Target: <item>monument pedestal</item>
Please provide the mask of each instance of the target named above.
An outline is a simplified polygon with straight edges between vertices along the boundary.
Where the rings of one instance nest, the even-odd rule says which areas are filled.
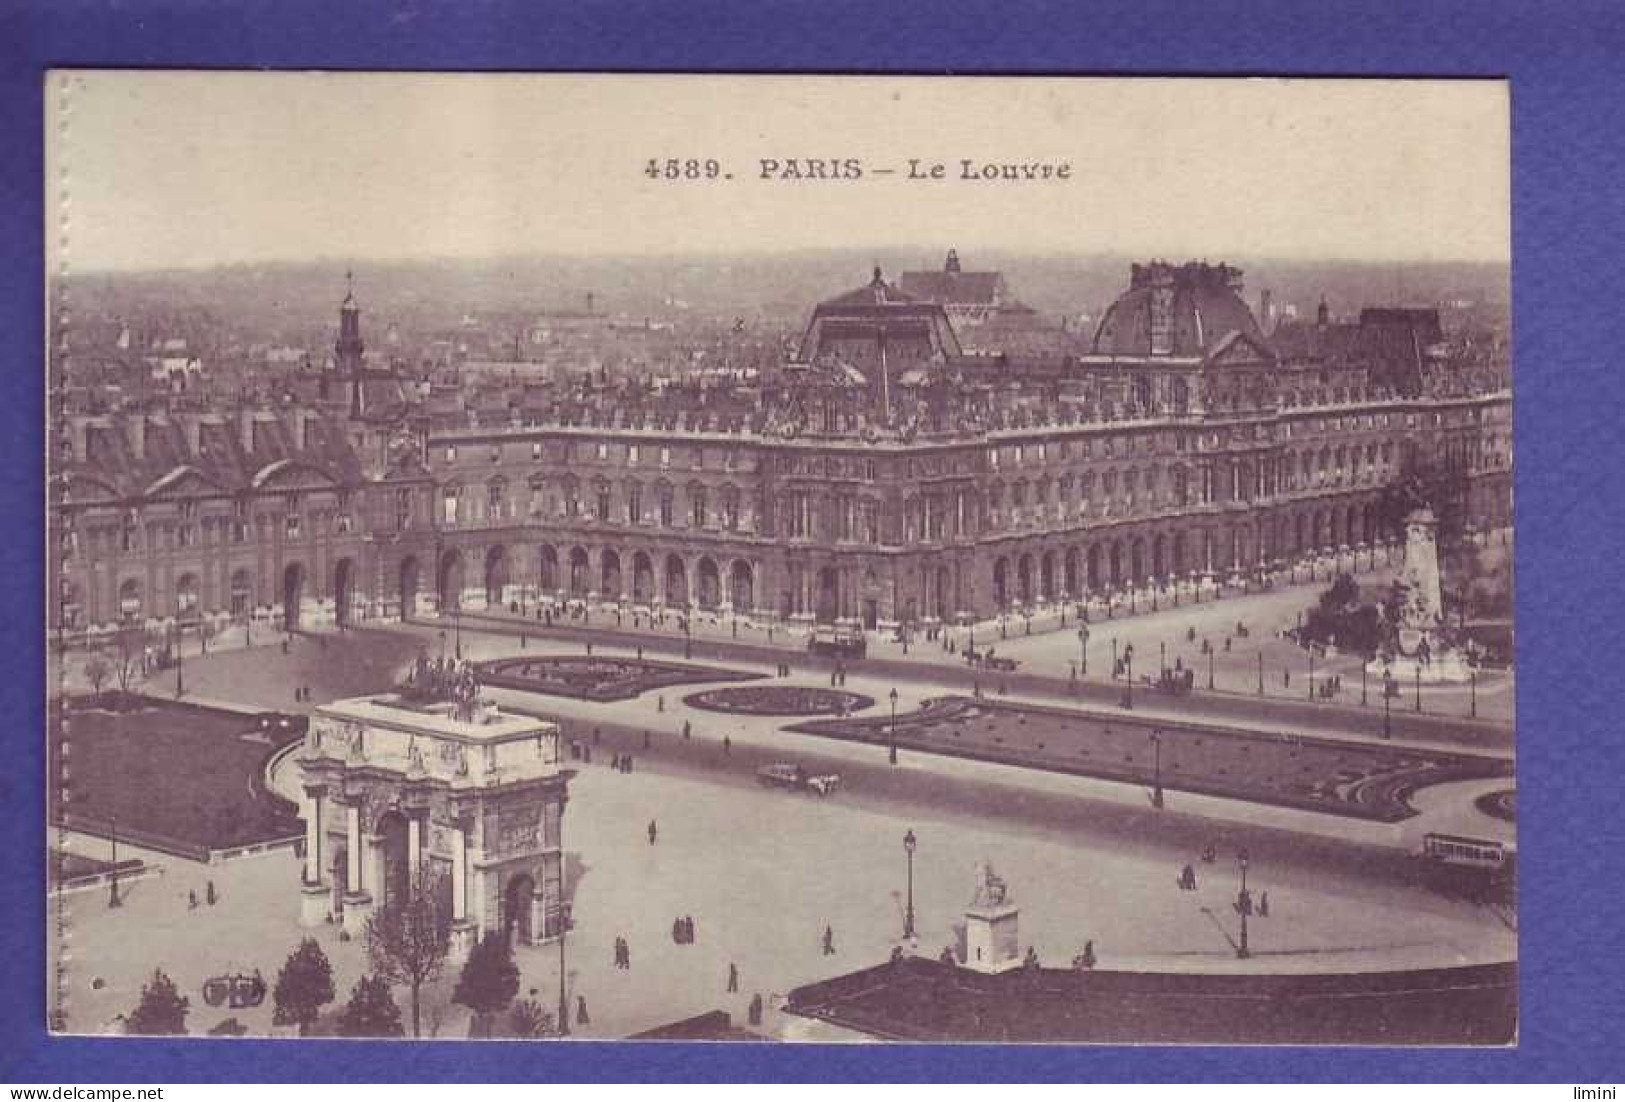
[[[1018,938],[1018,907],[1010,903],[971,906],[965,913],[964,963],[967,968],[984,973],[995,974],[1020,967],[1022,963]]]
[[[344,898],[343,928],[353,939],[364,935],[367,921],[373,910],[373,900],[369,891],[346,892]]]
[[[475,922],[466,919],[453,922],[450,928],[448,958],[456,964],[466,960],[479,939],[479,928]]]
[[[1417,682],[1420,672],[1420,682],[1425,685],[1454,684],[1466,684],[1472,679],[1472,671],[1463,653],[1453,650],[1434,651],[1426,662],[1415,656],[1397,656],[1389,663],[1376,659],[1367,664],[1367,673],[1380,679],[1386,675],[1392,678],[1402,691]]]
[[[332,893],[330,886],[318,882],[314,883],[304,882],[301,886],[300,926],[308,928],[322,926],[328,921],[331,910]]]

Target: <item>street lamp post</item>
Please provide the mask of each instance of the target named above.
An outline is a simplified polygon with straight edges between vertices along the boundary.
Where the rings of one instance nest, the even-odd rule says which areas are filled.
[[[1365,659],[1361,665],[1361,707],[1366,706],[1368,698],[1367,693],[1367,665],[1371,659],[1369,655]]]
[[[1238,852],[1237,861],[1240,874],[1240,887],[1236,905],[1240,918],[1240,939],[1236,954],[1238,959],[1248,959],[1250,955],[1247,920],[1251,905],[1246,885],[1247,872],[1249,864],[1248,852],[1243,849]]]
[[[1115,681],[1119,675],[1118,642],[1116,638],[1112,638],[1112,677]]]
[[[891,719],[888,728],[889,752],[889,763],[895,766],[898,762],[898,758],[895,723],[897,703],[899,695],[897,690],[894,686],[889,693]]]
[[[461,614],[460,603],[453,608],[453,616],[455,639],[455,657],[460,661],[463,656],[463,652],[461,644]]]
[[[1391,690],[1392,682],[1385,674],[1383,697],[1384,708],[1383,735],[1384,739],[1391,739],[1391,704],[1392,694]]]
[[[568,910],[561,901],[560,914],[559,948],[558,1026],[560,1036],[570,1036],[569,1011],[566,980],[566,936],[570,922]]]
[[[1159,641],[1159,677],[1165,677],[1167,672],[1166,655],[1166,641]]]
[[[1214,667],[1215,657],[1215,650],[1211,646],[1208,651],[1209,666],[1207,687],[1211,692],[1215,687]]]
[[[905,940],[915,938],[915,918],[913,896],[913,860],[918,841],[910,828],[904,836],[903,843],[907,859],[907,889],[903,936]]]
[[[116,817],[109,819],[111,852],[110,888],[108,905],[109,909],[122,907],[122,902],[118,879],[117,830]]]
[[[183,674],[183,664],[182,647],[184,635],[180,625],[177,621],[175,650],[176,668],[175,695],[178,701],[184,693]]]
[[[1160,749],[1162,740],[1160,732],[1153,731],[1149,737],[1154,749],[1154,784],[1152,796],[1152,807],[1162,809],[1164,805],[1164,796],[1160,778]]]
[[[1080,678],[1087,678],[1087,648],[1089,633],[1087,626],[1080,626],[1078,630],[1078,637],[1080,648],[1080,659],[1079,666]]]
[[[1126,678],[1126,686],[1123,706],[1131,711],[1133,707],[1133,672],[1132,668],[1133,648],[1132,644],[1128,644],[1125,648],[1124,655]]]
[[[1476,718],[1476,668],[1471,668],[1469,672],[1470,676],[1470,718]]]
[[[1421,665],[1418,661],[1415,665],[1414,677],[1415,693],[1414,703],[1416,713],[1422,712],[1421,697]]]
[[[1265,694],[1264,671],[1264,662],[1261,648],[1257,653],[1258,678],[1257,682],[1258,688],[1258,695],[1262,696]]]
[[[1308,697],[1312,700],[1314,697],[1314,653],[1311,645],[1308,649],[1308,688],[1307,686]]]

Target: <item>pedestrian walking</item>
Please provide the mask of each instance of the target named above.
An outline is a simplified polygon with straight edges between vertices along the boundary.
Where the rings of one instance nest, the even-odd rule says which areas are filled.
[[[657,825],[655,820],[651,820],[648,825],[647,831],[648,841],[651,846],[655,845],[657,838]]]
[[[601,729],[595,726],[593,732],[593,743],[595,747],[601,744]]]
[[[657,699],[657,712],[664,713],[665,709],[664,696],[660,695]]]
[[[591,1025],[591,1019],[588,1010],[587,1004],[583,996],[578,994],[577,999],[576,1017],[578,1025]]]
[[[1269,899],[1267,890],[1261,892],[1257,910],[1258,917],[1269,917]]]
[[[206,903],[211,906],[215,905],[218,899],[218,895],[214,883],[211,878],[206,885]]]
[[[188,893],[189,903],[189,910],[196,910],[198,906],[198,898],[195,889],[190,889]]]
[[[728,756],[731,752],[731,739],[725,734],[723,741],[723,751],[725,756]]]
[[[672,937],[674,944],[681,945],[683,942],[683,937],[682,920],[680,916],[673,919],[672,928]]]
[[[737,993],[739,989],[738,979],[739,979],[738,969],[735,963],[730,962],[728,968],[727,993]]]
[[[695,944],[695,924],[692,916],[685,916],[683,920],[685,932],[685,940],[687,944]]]
[[[833,931],[831,925],[826,925],[823,935],[822,942],[822,955],[834,955],[836,951],[835,948]]]
[[[652,741],[652,736],[650,731],[646,729],[643,734],[643,745],[645,750],[651,749]]]
[[[691,721],[685,720],[683,724],[682,732],[682,736],[685,741],[691,739]]]
[[[1092,940],[1087,940],[1082,954],[1080,959],[1084,968],[1089,969],[1095,966],[1097,959],[1094,949]]]
[[[612,755],[611,764],[612,770],[618,772],[622,772],[621,761],[619,754]]]

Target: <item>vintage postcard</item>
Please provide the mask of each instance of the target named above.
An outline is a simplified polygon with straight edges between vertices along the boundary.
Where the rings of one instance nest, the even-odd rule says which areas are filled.
[[[1512,1045],[1518,1029],[1508,97],[1504,81],[374,74],[85,70],[47,75],[48,809],[49,1022],[57,1032],[225,1036],[1061,1043]]]

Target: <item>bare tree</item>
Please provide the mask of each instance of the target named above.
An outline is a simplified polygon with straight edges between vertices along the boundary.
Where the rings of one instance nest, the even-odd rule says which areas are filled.
[[[115,633],[115,652],[113,658],[113,670],[121,692],[128,692],[131,684],[141,666],[148,642],[148,633],[142,625],[135,623],[127,623],[120,626]]]
[[[98,651],[89,655],[84,662],[83,671],[85,677],[91,686],[93,693],[100,695],[104,686],[112,675],[114,671],[113,666],[105,654]]]
[[[449,950],[449,918],[437,892],[440,877],[434,874],[428,861],[419,866],[415,880],[400,897],[391,899],[369,917],[366,927],[367,951],[373,973],[389,983],[407,985],[410,994],[413,1037],[421,1037],[421,989],[440,975]]]

